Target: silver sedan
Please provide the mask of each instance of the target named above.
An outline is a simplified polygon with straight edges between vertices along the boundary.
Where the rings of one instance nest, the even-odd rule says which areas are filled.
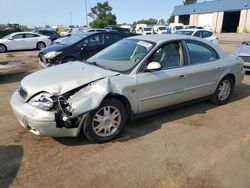
[[[250,72],[250,41],[246,42],[243,42],[242,46],[240,48],[236,48],[234,51],[234,55],[235,55],[243,59],[244,63],[244,69],[249,72]]]
[[[242,82],[244,76],[243,63],[242,59],[227,55],[221,48],[205,40],[193,37],[176,35],[150,35],[148,36],[136,36],[119,41],[83,62],[76,61],[53,67],[30,74],[22,80],[18,89],[11,98],[11,106],[18,120],[24,128],[37,135],[58,137],[63,136],[77,136],[82,130],[87,138],[93,142],[100,143],[112,140],[121,132],[127,121],[160,109],[201,98],[209,99],[216,104],[221,105],[227,103],[233,93],[233,88]]]

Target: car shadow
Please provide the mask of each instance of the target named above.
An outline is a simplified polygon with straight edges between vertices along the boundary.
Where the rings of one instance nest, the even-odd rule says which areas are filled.
[[[15,52],[22,52],[35,51],[40,51],[36,49],[29,49],[25,50],[26,49],[22,50],[10,50],[6,52],[3,52],[7,54]]]
[[[23,156],[23,150],[22,146],[15,145],[11,146],[0,146],[0,187],[2,188],[6,188],[10,187],[16,176],[21,165],[22,160]]]
[[[9,73],[2,75],[0,75],[0,85],[3,84],[7,84],[15,82],[19,82],[26,76],[30,74],[30,72],[20,72],[22,73],[18,72],[20,73],[11,73],[7,74]]]
[[[111,142],[121,142],[141,137],[151,133],[158,130],[163,126],[167,126],[170,122],[182,119],[191,116],[199,114],[206,114],[210,110],[219,107],[211,103],[207,100],[203,101],[189,104],[179,107],[164,110],[164,111],[147,116],[130,122],[126,125],[120,136]],[[245,84],[241,84],[239,87],[235,88],[234,92],[228,104],[241,100],[250,96],[250,85]],[[53,138],[58,142],[64,145],[71,146],[87,145],[92,143],[85,138],[81,134],[76,138]]]

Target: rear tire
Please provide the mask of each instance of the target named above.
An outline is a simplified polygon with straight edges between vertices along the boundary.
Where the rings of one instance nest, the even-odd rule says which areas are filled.
[[[215,92],[211,98],[211,102],[217,105],[223,105],[227,103],[231,96],[233,91],[233,81],[232,77],[228,76],[224,78],[220,81],[220,82]]]
[[[38,42],[37,45],[37,49],[40,50],[46,47],[46,44],[43,42]]]
[[[95,143],[103,143],[112,140],[118,136],[126,123],[126,111],[124,106],[121,101],[120,101],[116,99],[111,98],[104,100],[98,109],[91,112],[89,114],[86,118],[83,127],[83,131],[86,137],[91,141]]]
[[[5,45],[1,44],[0,45],[0,53],[3,53],[7,51],[7,49]]]

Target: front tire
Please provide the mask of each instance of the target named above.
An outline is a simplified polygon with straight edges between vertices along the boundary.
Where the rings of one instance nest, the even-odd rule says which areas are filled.
[[[7,51],[7,49],[5,45],[1,44],[0,45],[0,53],[3,53]]]
[[[104,100],[98,109],[93,111],[87,116],[83,126],[83,131],[86,137],[91,141],[95,143],[103,143],[112,140],[117,137],[126,123],[126,111],[124,106],[121,101],[120,101],[116,99],[110,98],[105,100]]]
[[[219,105],[223,105],[227,103],[231,96],[233,91],[233,81],[232,77],[228,76],[224,78],[223,78],[220,82],[216,90],[211,99],[211,101],[215,104]]]

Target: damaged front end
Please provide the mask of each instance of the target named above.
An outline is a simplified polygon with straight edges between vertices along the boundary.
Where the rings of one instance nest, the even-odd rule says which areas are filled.
[[[107,78],[102,78],[74,89],[63,94],[59,96],[52,98],[54,102],[54,110],[56,111],[55,115],[55,119],[57,128],[77,128],[82,125],[83,122],[87,115],[87,113],[99,107],[102,101],[105,97],[111,90],[109,83],[109,77],[105,77]]]

